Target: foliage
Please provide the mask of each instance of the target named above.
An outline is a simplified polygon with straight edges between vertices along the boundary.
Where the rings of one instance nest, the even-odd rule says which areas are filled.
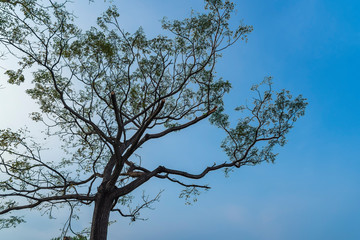
[[[68,240],[85,240],[89,239],[84,236],[80,235],[79,236],[75,236],[70,238],[69,236]],[[53,238],[50,240],[63,240],[67,238],[56,237],[58,238]]]

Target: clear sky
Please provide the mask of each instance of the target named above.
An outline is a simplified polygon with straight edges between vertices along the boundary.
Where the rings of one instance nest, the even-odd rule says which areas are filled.
[[[142,239],[175,240],[190,239],[299,240],[338,239],[355,240],[360,239],[360,94],[360,23],[359,18],[360,0],[237,0],[238,13],[233,19],[255,26],[247,44],[241,43],[226,51],[217,71],[219,75],[233,83],[233,89],[226,99],[229,110],[249,98],[250,86],[261,81],[264,77],[270,75],[274,77],[275,89],[285,88],[296,94],[304,94],[309,103],[305,117],[299,120],[288,137],[288,144],[280,150],[276,163],[238,169],[226,179],[221,171],[210,175],[200,183],[208,183],[213,189],[202,194],[193,206],[186,206],[183,199],[178,198],[181,188],[161,181],[151,181],[145,185],[150,194],[156,194],[158,190],[165,189],[160,202],[155,204],[155,210],[144,211],[142,216],[150,219],[130,224],[128,219],[118,218],[118,222],[110,226],[109,239]],[[204,164],[225,160],[226,156],[219,147],[223,134],[205,122],[184,131],[154,142],[142,150],[143,161],[155,161],[196,171]],[[148,35],[155,36],[160,30],[160,19],[164,16],[171,18],[183,18],[192,8],[200,10],[203,0],[179,0],[175,1],[153,0],[114,1],[119,6],[123,26],[127,31],[135,31],[140,25]],[[25,239],[49,240],[57,234],[63,220],[63,212],[59,213],[57,220],[50,220],[45,216],[41,217],[34,212],[24,212],[28,222],[17,228],[0,232],[0,239],[20,240]],[[0,93],[0,128],[24,125],[29,106],[22,90],[6,85]],[[88,5],[86,1],[72,5],[74,11],[85,26],[96,19],[95,9],[100,9],[106,5],[99,0],[95,4]],[[80,220],[80,224],[85,225],[91,221],[91,209],[87,209]],[[9,68],[8,63],[0,63],[2,67]]]

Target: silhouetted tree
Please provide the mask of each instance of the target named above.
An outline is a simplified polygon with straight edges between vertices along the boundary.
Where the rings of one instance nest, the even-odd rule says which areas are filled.
[[[222,169],[227,171],[246,165],[256,165],[264,161],[274,162],[276,154],[272,151],[275,146],[285,144],[285,137],[298,117],[304,114],[306,103],[301,96],[294,98],[285,90],[275,93],[271,90],[271,78],[266,78],[263,84],[252,87],[257,96],[252,105],[235,108],[244,116],[232,127],[224,111],[223,97],[231,88],[230,82],[216,76],[215,67],[221,56],[221,52],[240,40],[245,40],[252,27],[241,25],[232,30],[228,24],[235,5],[229,1],[205,0],[205,13],[193,13],[188,19],[171,21],[163,19],[162,26],[169,34],[148,39],[141,28],[132,34],[124,31],[118,23],[119,14],[115,7],[110,7],[97,21],[97,26],[83,32],[75,25],[73,14],[66,10],[66,1],[61,3],[49,0],[1,0],[0,5],[0,42],[7,52],[19,59],[19,69],[6,71],[10,84],[20,84],[25,81],[24,72],[26,68],[32,71],[32,87],[26,91],[38,104],[40,111],[32,113],[31,117],[34,121],[43,122],[48,137],[57,137],[62,141],[61,148],[64,154],[58,162],[55,157],[44,159],[42,153],[45,149],[41,142],[31,137],[29,132],[23,129],[16,131],[7,128],[0,131],[0,143],[1,197],[0,214],[4,216],[0,221],[0,227],[12,227],[24,220],[17,216],[5,216],[23,209],[37,209],[51,214],[56,205],[69,205],[69,216],[64,232],[71,228],[71,221],[74,216],[74,208],[84,205],[94,205],[90,236],[92,240],[106,240],[110,213],[114,212],[134,220],[139,217],[139,211],[159,199],[159,195],[152,199],[143,196],[143,203],[126,214],[123,209],[129,202],[129,194],[153,178],[168,180],[186,187],[180,195],[186,199],[198,193],[198,189],[210,187],[186,182],[203,178],[210,172]],[[138,149],[149,142],[192,126],[207,118],[214,125],[224,130],[228,135],[221,146],[229,157],[226,161],[208,166],[198,173],[161,166],[152,169],[144,165],[135,155]]]

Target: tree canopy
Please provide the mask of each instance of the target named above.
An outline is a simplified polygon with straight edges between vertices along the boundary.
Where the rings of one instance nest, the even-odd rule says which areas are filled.
[[[89,239],[106,239],[110,212],[136,220],[141,209],[158,200],[160,194],[151,199],[143,197],[143,203],[125,212],[131,192],[153,178],[164,179],[185,187],[181,195],[187,199],[208,186],[196,184],[196,180],[202,178],[211,172],[222,169],[227,172],[245,165],[256,165],[264,161],[273,162],[276,156],[274,147],[286,144],[286,136],[296,120],[305,113],[306,102],[302,96],[292,97],[288,91],[273,92],[271,77],[266,77],[262,83],[253,87],[255,97],[252,104],[235,108],[243,117],[236,123],[230,123],[229,117],[225,112],[223,96],[231,90],[230,82],[219,77],[215,71],[222,52],[237,42],[245,41],[253,26],[242,24],[232,29],[229,22],[235,6],[231,1],[205,0],[205,12],[192,14],[183,20],[162,20],[162,27],[167,33],[148,39],[141,27],[134,33],[125,32],[120,25],[118,9],[113,6],[97,19],[97,25],[87,30],[80,29],[76,24],[75,15],[66,9],[67,1],[62,2],[34,0],[2,0],[0,4],[0,42],[2,47],[19,61],[19,69],[5,71],[10,84],[20,84],[31,78],[32,87],[26,91],[38,104],[40,110],[31,114],[31,120],[43,123],[47,138],[58,138],[63,155],[61,159],[49,158],[44,159],[42,142],[35,138],[25,129],[0,129],[0,201],[0,228],[12,227],[25,220],[14,214],[23,209],[37,209],[51,215],[54,207],[64,205],[69,207],[69,220],[64,227],[64,233],[71,229],[71,221],[75,216],[72,210],[83,205],[94,205],[94,210]],[[182,130],[198,123],[207,118],[212,125],[224,130],[227,135],[221,146],[228,156],[227,160],[204,167],[202,172],[193,173],[190,169],[172,169],[164,165],[151,169],[135,156],[139,148],[148,142]],[[25,75],[28,70],[33,76]]]

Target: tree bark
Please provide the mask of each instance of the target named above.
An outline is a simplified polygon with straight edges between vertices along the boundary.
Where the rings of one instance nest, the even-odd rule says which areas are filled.
[[[95,205],[93,215],[91,229],[90,240],[105,240],[107,239],[107,235],[109,219],[111,209],[113,201],[113,197],[109,193],[105,192],[102,192],[97,195],[95,202]]]

